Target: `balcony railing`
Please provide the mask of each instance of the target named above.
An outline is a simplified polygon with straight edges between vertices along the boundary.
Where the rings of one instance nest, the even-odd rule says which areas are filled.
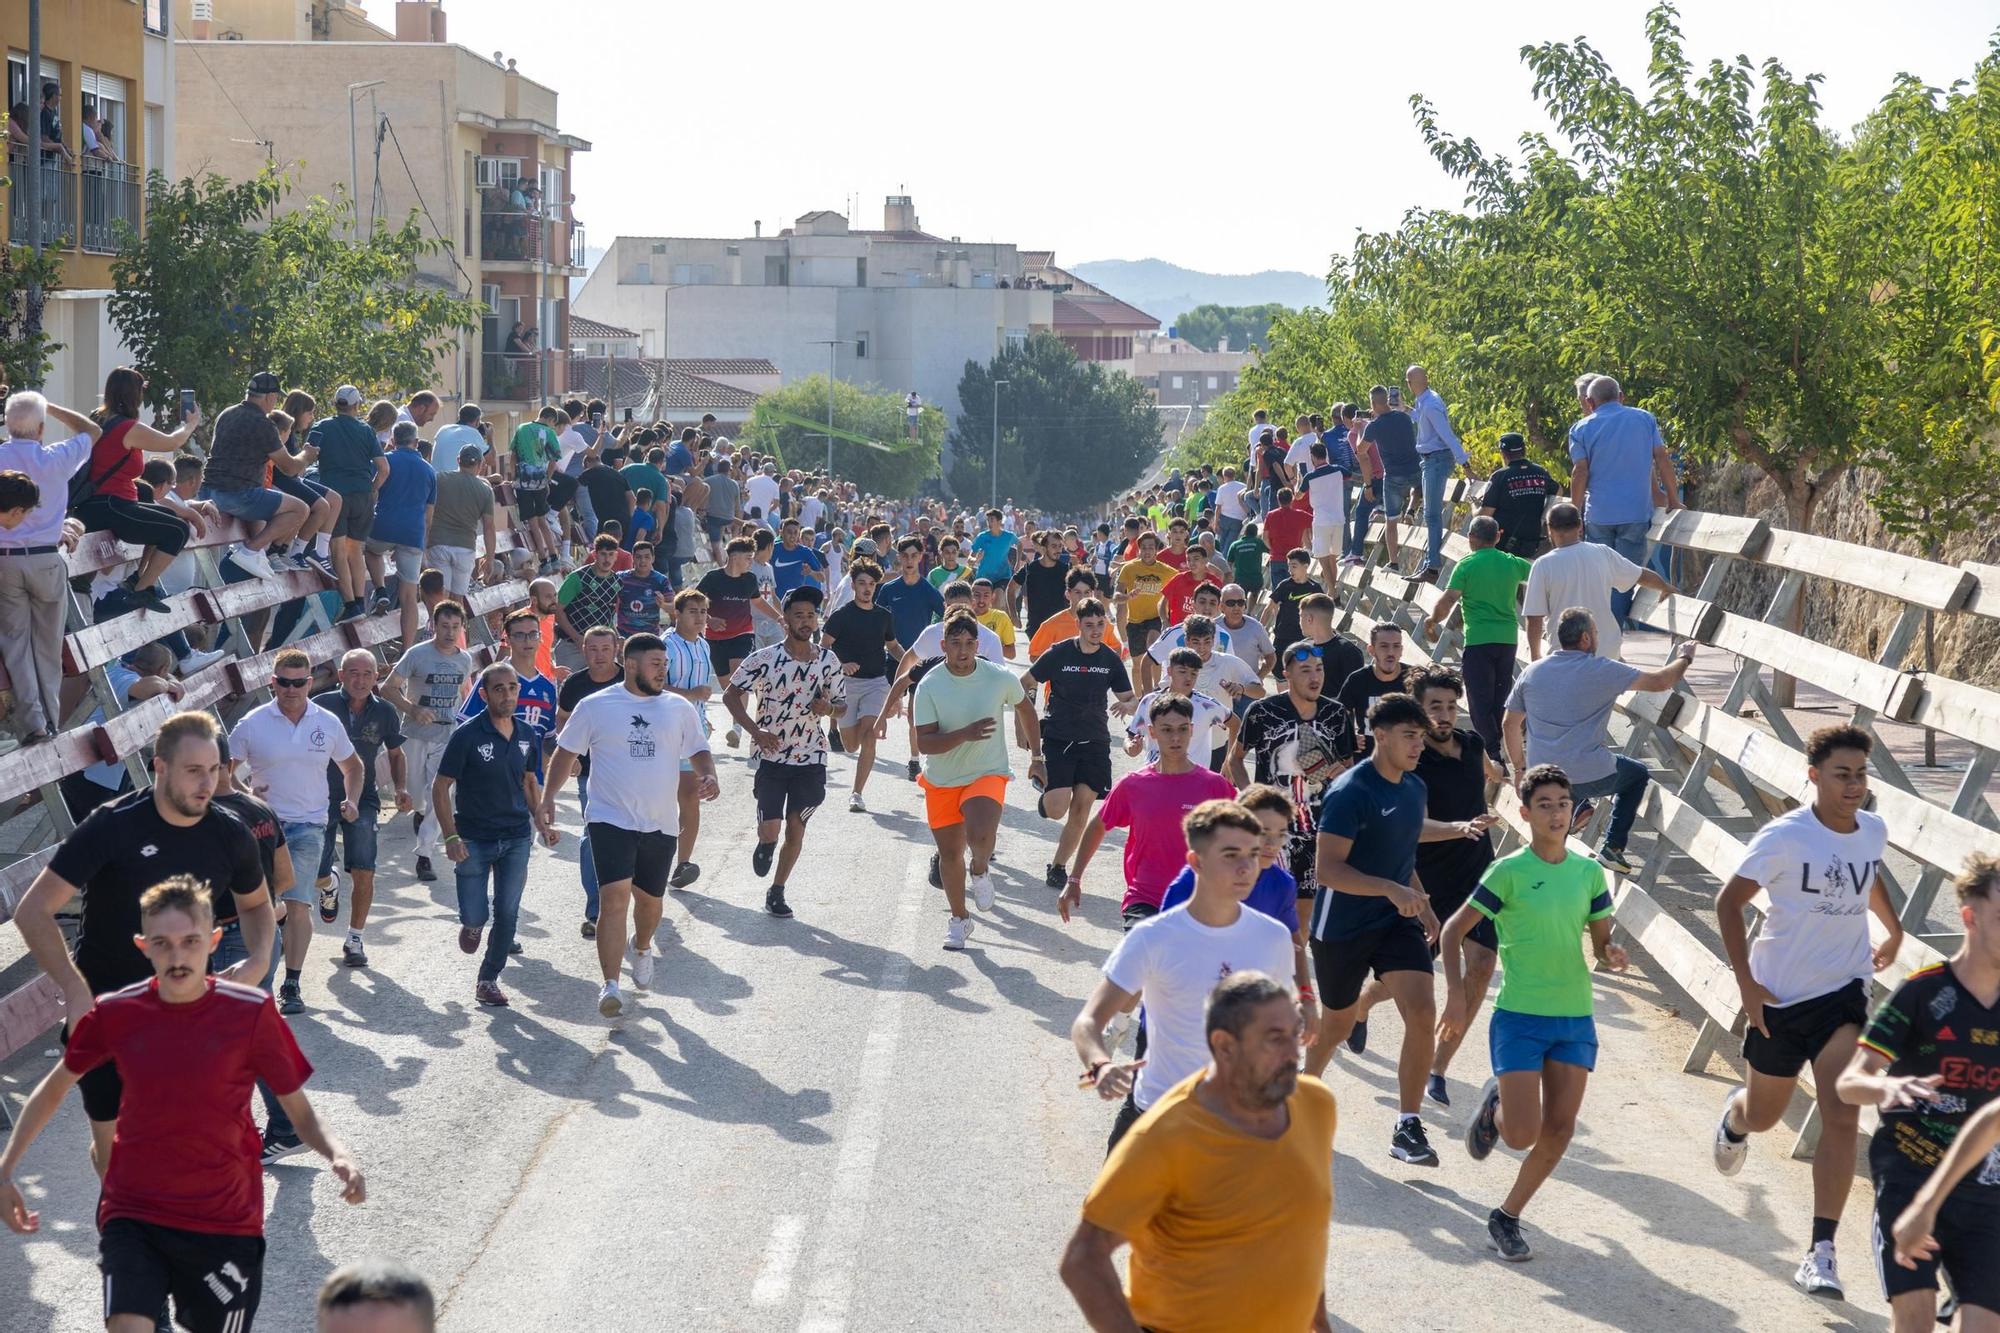
[[[487,352],[483,355],[481,396],[486,400],[539,402],[544,396],[545,353],[511,354]]]
[[[578,268],[588,268],[585,227],[580,223],[572,223],[569,228],[569,265]]]
[[[483,204],[481,211],[481,255],[485,260],[515,262],[539,262],[543,259],[548,220],[535,212]]]
[[[124,163],[99,162],[93,166],[87,158],[80,177],[81,197],[81,248],[86,251],[115,254],[126,231],[136,234],[140,224],[140,192],[135,167]]]
[[[8,156],[8,173],[12,181],[9,192],[9,242],[25,246],[32,243],[26,179],[31,170],[38,174],[40,190],[41,241],[45,246],[63,248],[75,246],[77,234],[77,173],[57,162],[45,162],[35,167],[28,166],[24,154],[17,150]]]

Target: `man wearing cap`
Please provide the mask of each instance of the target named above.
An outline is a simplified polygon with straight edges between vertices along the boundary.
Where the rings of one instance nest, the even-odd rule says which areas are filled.
[[[282,398],[282,384],[276,375],[264,370],[251,377],[244,401],[224,410],[216,420],[201,495],[223,513],[244,521],[248,535],[232,555],[232,561],[247,573],[266,579],[276,576],[279,560],[292,567],[282,554],[267,554],[276,542],[280,553],[310,514],[305,502],[264,485],[266,463],[293,476],[304,471],[311,458],[286,450],[269,416]]]
[[[1543,521],[1548,503],[1563,494],[1560,486],[1546,469],[1526,458],[1527,439],[1516,431],[1501,435],[1499,443],[1503,466],[1489,478],[1478,514],[1495,518],[1500,534],[1496,549],[1530,561],[1540,553],[1543,541]]]
[[[458,446],[456,471],[438,472],[428,536],[427,563],[444,574],[447,594],[461,600],[469,596],[476,568],[475,542],[482,535],[488,579],[499,582],[504,572],[496,566],[496,499],[491,485],[480,473],[485,452],[484,442],[469,442]]]
[[[785,898],[785,883],[798,861],[807,822],[823,801],[826,788],[826,734],[824,718],[839,715],[845,702],[845,677],[839,657],[816,642],[825,594],[816,585],[804,584],[788,593],[781,607],[785,638],[746,657],[731,676],[722,699],[736,726],[749,733],[760,757],[754,781],[759,840],[751,862],[759,878],[776,868],[764,909],[773,916],[787,918],[794,915]],[[746,705],[753,693],[758,700],[754,722]]]
[[[373,529],[375,518],[375,491],[390,471],[379,440],[362,415],[367,400],[355,385],[345,384],[336,388],[334,415],[318,420],[308,438],[319,450],[319,481],[342,496],[342,509],[331,530],[332,559],[343,604],[342,619],[352,618],[362,613],[362,597],[367,585],[364,546]]]

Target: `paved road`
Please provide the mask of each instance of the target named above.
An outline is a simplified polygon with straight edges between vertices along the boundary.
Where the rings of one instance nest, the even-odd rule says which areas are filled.
[[[724,753],[724,795],[701,834],[701,882],[670,899],[655,990],[615,1025],[595,1015],[592,946],[579,938],[573,806],[561,849],[537,855],[527,896],[526,955],[506,975],[516,1007],[494,1013],[472,1004],[473,961],[457,952],[450,888],[408,880],[408,828],[387,830],[370,971],[342,972],[332,932],[316,940],[296,1031],[318,1070],[309,1089],[369,1172],[371,1201],[349,1209],[312,1158],[271,1170],[264,1329],[304,1328],[313,1288],[334,1264],[373,1252],[403,1255],[432,1277],[452,1333],[516,1329],[1049,1329],[1081,1327],[1054,1268],[1099,1156],[1111,1109],[1077,1092],[1066,1029],[1116,933],[1114,847],[1106,849],[1081,921],[1063,926],[1039,877],[1049,838],[1017,794],[1002,833],[998,904],[962,955],[942,951],[943,901],[925,882],[927,846],[916,789],[895,771],[877,776],[869,816],[844,811],[845,759],[790,891],[797,920],[767,919],[749,864],[748,776],[740,757]],[[1887,1329],[1866,1251],[1865,1181],[1848,1210],[1846,1262],[1852,1305],[1815,1304],[1789,1288],[1810,1200],[1807,1169],[1783,1157],[1789,1137],[1762,1139],[1740,1178],[1716,1177],[1706,1158],[1712,1118],[1731,1077],[1722,1061],[1701,1078],[1676,1073],[1692,1030],[1644,974],[1603,979],[1598,989],[1603,1058],[1574,1148],[1528,1217],[1534,1261],[1506,1267],[1484,1248],[1483,1218],[1512,1177],[1506,1150],[1475,1166],[1452,1141],[1486,1067],[1481,1023],[1451,1089],[1458,1106],[1432,1119],[1445,1163],[1427,1172],[1388,1159],[1395,1018],[1383,1014],[1365,1057],[1341,1056],[1330,1073],[1342,1110],[1327,1291],[1340,1329]],[[8,1333],[99,1328],[84,1123],[73,1099],[30,1158],[23,1182],[44,1212],[45,1233],[28,1243],[0,1235],[0,1327]],[[48,1062],[37,1047],[0,1070],[0,1091],[17,1102]]]

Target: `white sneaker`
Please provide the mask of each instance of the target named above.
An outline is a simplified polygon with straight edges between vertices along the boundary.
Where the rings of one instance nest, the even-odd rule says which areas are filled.
[[[1745,1088],[1736,1088],[1726,1097],[1722,1115],[1718,1119],[1713,1142],[1713,1160],[1718,1171],[1727,1176],[1733,1176],[1739,1172],[1747,1155],[1748,1135],[1739,1140],[1732,1140],[1726,1132],[1729,1110],[1737,1098],[1745,1093]]]
[[[948,950],[964,950],[973,926],[971,918],[954,917],[948,918],[947,935],[943,947]]]
[[[182,676],[190,676],[231,656],[225,649],[215,649],[206,651],[192,651],[178,663]]]
[[[265,553],[238,546],[231,554],[229,558],[241,570],[257,578],[269,580],[275,576],[275,571]]]
[[[649,950],[645,952],[633,952],[628,947],[627,956],[630,962],[631,977],[636,989],[649,990],[653,974],[656,955]]]
[[[995,888],[990,873],[970,877],[970,886],[976,906],[980,911],[990,913],[995,907]]]
[[[622,1012],[623,1004],[617,981],[607,981],[602,984],[598,1006],[600,1014],[605,1017],[616,1017]]]
[[[858,790],[850,793],[848,808],[851,813],[866,813],[866,807],[862,795]]]
[[[1802,1261],[1793,1279],[1794,1285],[1804,1294],[1844,1300],[1844,1288],[1838,1276],[1834,1242],[1821,1241],[1815,1243]]]

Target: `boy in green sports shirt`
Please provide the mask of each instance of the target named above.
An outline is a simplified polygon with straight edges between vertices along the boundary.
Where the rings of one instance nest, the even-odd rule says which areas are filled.
[[[1435,611],[1428,618],[1424,629],[1433,642],[1453,607],[1463,600],[1464,647],[1461,666],[1473,728],[1496,763],[1506,763],[1501,719],[1515,677],[1518,636],[1519,591],[1531,572],[1531,562],[1497,548],[1501,530],[1491,515],[1474,518],[1467,533],[1472,552],[1454,565]]]
[[[1439,943],[1449,996],[1438,1027],[1449,1038],[1465,1031],[1469,1009],[1462,962],[1462,942],[1482,916],[1495,922],[1503,980],[1490,1020],[1489,1043],[1494,1073],[1465,1132],[1466,1147],[1474,1160],[1484,1160],[1498,1139],[1525,1153],[1508,1198],[1488,1215],[1489,1242],[1505,1261],[1524,1262],[1531,1254],[1520,1232],[1520,1214],[1566,1152],[1597,1050],[1590,971],[1579,947],[1580,936],[1588,932],[1597,960],[1613,970],[1624,970],[1628,960],[1623,948],[1611,942],[1613,907],[1601,866],[1568,846],[1572,806],[1570,781],[1560,767],[1544,764],[1523,774],[1519,791],[1531,844],[1489,865],[1469,900],[1446,923]]]

